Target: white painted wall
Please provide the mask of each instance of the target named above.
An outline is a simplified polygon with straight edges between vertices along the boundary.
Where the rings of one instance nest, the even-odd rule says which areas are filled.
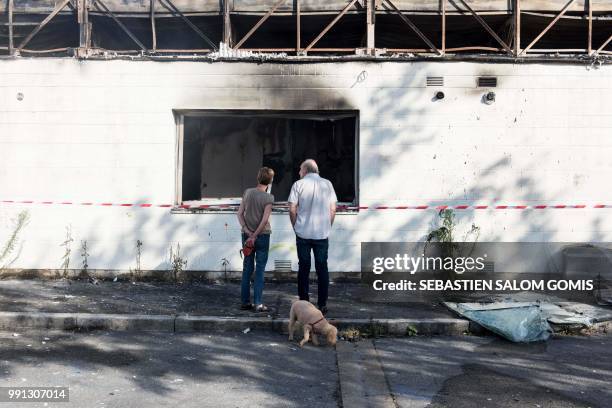
[[[174,196],[176,134],[172,109],[358,109],[360,113],[360,196],[362,205],[509,204],[612,204],[612,66],[590,69],[587,65],[406,62],[287,64],[105,61],[79,61],[71,59],[21,59],[0,61],[0,200],[173,203]],[[229,258],[233,270],[241,268],[238,224],[233,214],[171,214],[168,209],[56,205],[0,204],[0,244],[9,236],[13,219],[22,208],[31,212],[12,268],[59,269],[67,225],[72,228],[72,268],[80,268],[79,241],[88,240],[90,269],[127,269],[135,267],[135,241],[143,240],[142,269],[168,269],[168,246],[179,241],[189,263],[187,269],[222,270],[221,257]],[[612,209],[558,209],[554,210],[487,210],[458,212],[462,228],[475,223],[482,228],[480,240],[612,241]],[[431,228],[437,212],[413,210],[379,210],[339,216],[331,237],[330,268],[333,272],[360,270],[360,241],[419,241]],[[287,215],[272,215],[273,234],[269,270],[275,259],[292,259],[297,267],[293,235]],[[485,90],[475,88],[477,75],[498,76],[497,101],[489,107],[480,101]],[[432,102],[435,89],[424,87],[427,75],[445,76],[445,100]]]

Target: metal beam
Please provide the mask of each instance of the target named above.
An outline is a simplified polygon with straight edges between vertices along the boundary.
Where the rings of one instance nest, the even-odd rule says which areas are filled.
[[[79,48],[81,49],[88,50],[90,43],[90,27],[88,9],[88,0],[77,0],[77,18],[79,26]]]
[[[588,44],[587,49],[588,55],[592,55],[592,5],[591,0],[588,0]]]
[[[521,5],[520,0],[514,0],[514,41],[514,55],[517,56],[520,54],[521,50],[520,44],[521,42]]]
[[[376,0],[366,0],[366,28],[367,38],[366,51],[368,55],[375,55],[375,24],[376,4]]]
[[[463,0],[459,0],[468,10],[473,16],[485,29],[508,53],[512,53],[512,50],[510,48],[499,36],[486,22],[481,16],[477,13]]]
[[[257,23],[253,26],[233,48],[235,49],[239,49],[252,35],[274,12],[280,5],[287,0],[279,0],[265,15],[261,17]]]
[[[157,46],[156,24],[155,13],[155,0],[150,0],[150,16],[151,28],[152,38],[151,36],[152,44],[152,50],[156,52]]]
[[[602,45],[602,46],[597,49],[594,54],[596,55],[603,51],[603,50],[612,40],[612,34]]]
[[[432,50],[436,52],[440,55],[442,55],[442,53],[410,20],[389,0],[384,0],[403,21],[423,40],[428,46]]]
[[[58,4],[52,12],[22,41],[18,48],[21,49],[25,47],[37,33],[41,31],[64,7],[71,1],[69,0],[64,0]]]
[[[230,4],[230,0],[223,0],[223,38],[223,42],[229,47],[231,47],[231,37],[232,37],[231,33]]]
[[[300,0],[296,0],[296,53],[299,54],[301,50],[301,2]]]
[[[13,0],[8,0],[8,15],[9,33],[9,37],[8,50],[9,56],[13,54],[14,43],[13,22]]]
[[[130,30],[115,16],[101,0],[94,0],[93,6],[114,20],[125,33],[144,51],[147,49]]]
[[[529,49],[531,49],[542,37],[542,36],[546,34],[549,30],[565,13],[574,2],[576,0],[569,0],[569,1],[565,6],[559,13],[551,22],[525,49],[521,51],[520,55],[524,54],[522,53],[527,53]]]
[[[176,16],[177,15],[194,31],[203,39],[210,45],[213,50],[217,51],[218,47],[196,26],[169,0],[160,0],[160,4]]]
[[[442,15],[441,26],[441,55],[444,55],[446,52],[446,1],[448,0],[441,0]]]
[[[185,15],[193,15],[199,13],[220,16],[223,11],[223,0],[171,0]],[[104,0],[106,4],[112,12],[123,17],[129,14],[146,14],[148,19],[148,0]],[[348,0],[303,0],[301,7],[303,15],[314,13],[324,13],[335,14],[347,4]],[[439,15],[440,9],[440,0],[396,0],[395,4],[405,13],[427,13]],[[492,12],[504,14],[512,14],[512,0],[467,0],[472,8],[478,12],[481,16],[485,13]],[[276,0],[230,0],[230,4],[233,4],[232,13],[257,14],[261,16],[274,4]],[[46,15],[54,9],[57,0],[20,0],[15,2],[15,11],[26,11]],[[556,14],[565,1],[555,0],[523,0],[521,8],[525,11],[551,12]],[[609,13],[612,5],[612,0],[593,0],[593,15]],[[294,5],[289,1],[274,14],[282,11],[294,14]],[[586,16],[586,0],[581,0],[576,3],[576,10],[583,7]],[[453,9],[447,5],[448,10]],[[0,10],[5,11],[1,5]],[[4,5],[7,0],[3,0]],[[452,0],[455,4],[457,0]]]
[[[304,50],[306,52],[313,48],[316,43],[329,31],[346,12],[357,2],[357,0],[353,0],[343,8],[343,9],[319,34]]]

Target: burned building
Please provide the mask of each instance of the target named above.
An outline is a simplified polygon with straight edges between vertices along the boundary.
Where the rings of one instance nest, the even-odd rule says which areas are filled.
[[[73,247],[67,269],[80,269],[79,243],[87,241],[90,270],[129,271],[140,261],[144,270],[169,270],[168,248],[179,244],[188,269],[210,271],[241,268],[239,227],[234,214],[243,190],[254,182],[256,168],[265,165],[275,168],[273,230],[269,269],[295,263],[294,236],[286,212],[287,194],[303,158],[315,158],[338,192],[340,211],[330,242],[330,267],[333,272],[360,270],[360,243],[370,241],[419,241],[430,231],[440,208],[456,209],[459,230],[474,223],[481,228],[481,240],[516,241],[610,240],[612,197],[607,187],[612,171],[612,0],[415,1],[411,0],[278,1],[100,0],[4,0],[0,5],[0,228],[9,237],[17,214],[26,210],[30,218],[13,253],[3,261],[7,270],[57,270],[62,265],[66,242]]]

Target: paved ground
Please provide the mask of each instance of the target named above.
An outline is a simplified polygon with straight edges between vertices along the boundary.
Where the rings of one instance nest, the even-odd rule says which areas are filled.
[[[612,337],[566,337],[556,338],[545,343],[529,344],[514,344],[498,338],[467,336],[463,338],[441,338],[379,339],[375,341],[375,346],[391,390],[399,407],[459,408],[488,407],[531,407],[538,408],[609,407],[612,399]]]
[[[201,407],[336,407],[344,401],[352,408],[369,407],[400,408],[527,407],[554,408],[607,407],[612,399],[612,336],[570,337],[558,336],[545,343],[523,345],[510,343],[497,337],[439,337],[381,338],[353,343],[341,342],[336,349],[308,347],[301,349],[275,332],[253,330],[245,334],[234,328],[223,334],[210,332],[188,333],[104,332],[79,333],[26,330],[0,333],[0,384],[4,386],[70,386],[72,403],[60,406],[86,407],[133,407],[166,406]],[[263,316],[238,310],[239,285],[235,283],[212,284],[194,283],[189,284],[108,282],[9,280],[0,282],[0,310],[4,312],[109,313],[123,315],[130,314],[263,317],[256,322],[285,318],[297,289],[294,284],[269,283],[265,290],[266,301],[275,311]],[[349,319],[421,319],[455,317],[436,301],[401,303],[372,297],[357,284],[337,283],[330,287],[330,318]]]
[[[252,312],[239,311],[240,287],[238,283],[205,283],[195,282],[187,284],[131,282],[110,282],[106,281],[95,284],[84,281],[56,280],[0,280],[0,310],[6,312],[104,313],[121,314],[147,314],[166,315],[183,314],[217,316],[255,316]],[[388,302],[383,299],[373,299],[370,292],[364,292],[361,285],[348,283],[335,283],[330,286],[328,305],[330,309],[329,318],[353,318],[358,319],[381,318],[410,318],[419,319],[457,317],[436,301],[421,301],[417,303]],[[266,283],[264,291],[264,300],[272,309],[271,317],[288,317],[291,301],[297,299],[297,285],[288,283]],[[311,301],[316,302],[316,285],[311,285]]]
[[[103,332],[79,333],[38,331],[25,333],[0,332],[0,381],[3,386],[70,386],[71,404],[60,404],[66,407],[126,407],[177,406],[186,407],[339,407],[343,397],[352,408],[364,407],[405,408],[522,407],[547,408],[608,407],[612,396],[612,337],[558,337],[546,343],[523,345],[513,344],[495,337],[438,337],[384,338],[354,343],[340,342],[337,348],[307,346],[302,349],[287,341],[285,336],[272,333],[194,334]],[[31,403],[27,406],[44,407],[44,403]]]
[[[70,403],[55,403],[47,406],[74,407],[183,407],[334,407],[338,406],[338,374],[334,349],[327,347],[306,347],[302,349],[287,341],[285,336],[268,333],[264,334],[251,332],[232,335],[139,334],[115,332],[111,333],[74,334],[65,332],[30,332],[14,337],[12,333],[0,333],[0,383],[4,386],[70,386]],[[0,402],[0,406],[13,406],[44,407],[44,403],[13,404]]]

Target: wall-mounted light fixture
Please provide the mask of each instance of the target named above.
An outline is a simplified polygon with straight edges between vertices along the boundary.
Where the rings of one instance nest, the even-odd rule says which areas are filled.
[[[18,101],[22,101],[24,98],[24,97],[23,93],[19,92],[20,93],[17,93],[16,97]]]
[[[494,104],[496,96],[495,92],[487,92],[483,97],[483,102],[488,105]]]
[[[440,91],[439,91],[434,94],[434,100],[441,100],[445,98],[445,96],[444,92]]]

